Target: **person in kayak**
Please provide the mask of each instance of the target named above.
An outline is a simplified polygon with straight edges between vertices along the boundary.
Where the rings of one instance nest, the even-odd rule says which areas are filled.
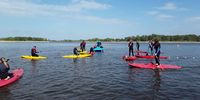
[[[36,46],[33,46],[32,50],[31,48],[31,55],[35,57],[36,57],[40,56],[36,53],[39,53],[37,50]]]
[[[97,43],[97,47],[101,47],[101,42],[99,40]]]
[[[86,42],[84,40],[80,43],[80,47],[83,53],[84,50],[85,51]]]
[[[134,44],[132,40],[130,39],[128,44],[129,50],[129,56],[131,56],[131,53],[133,57],[134,55],[133,49],[134,50],[133,48]]]
[[[73,50],[74,55],[79,55],[78,49],[75,47]]]
[[[150,54],[153,55],[153,44],[154,44],[152,40],[150,40],[148,44],[148,53],[150,48]],[[148,55],[148,54],[147,53],[147,55]]]
[[[13,74],[11,73],[9,73],[10,67],[8,63],[7,64],[8,60],[9,59],[6,60],[3,56],[0,60],[0,80],[3,80],[1,79],[7,80],[11,78],[12,76],[13,78]]]
[[[153,46],[155,50],[155,54],[154,52],[155,55],[155,59],[157,67],[158,69],[160,65],[160,58],[159,60],[160,54],[160,50],[161,46],[158,39],[155,39],[154,42]]]

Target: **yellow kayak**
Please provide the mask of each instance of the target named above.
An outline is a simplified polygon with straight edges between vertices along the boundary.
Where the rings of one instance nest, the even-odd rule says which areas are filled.
[[[22,55],[24,56],[21,56],[21,58],[30,59],[36,59],[34,60],[41,59],[46,59],[48,57],[42,56],[38,56],[38,57],[26,55]]]
[[[92,56],[91,54],[83,54],[81,55],[68,55],[62,56],[65,58],[84,58]]]

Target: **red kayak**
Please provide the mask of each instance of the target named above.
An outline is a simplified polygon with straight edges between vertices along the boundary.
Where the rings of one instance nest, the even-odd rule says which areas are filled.
[[[7,80],[2,79],[1,81],[0,79],[0,87],[2,87],[10,84],[16,81],[22,77],[24,72],[25,71],[21,68],[17,68],[19,69],[16,69],[12,71],[13,75],[13,77]]]
[[[152,55],[136,55],[136,57],[140,58],[153,59],[156,57]],[[158,58],[163,59],[168,59],[168,57],[166,56],[161,56]]]
[[[136,60],[138,58],[134,56],[123,56],[123,58],[124,60],[129,61]]]
[[[162,64],[158,66],[152,63],[145,64],[143,63],[134,63],[130,64],[129,62],[129,66],[133,67],[142,68],[154,69],[158,68],[165,69],[179,69],[183,67],[180,66],[172,65]]]

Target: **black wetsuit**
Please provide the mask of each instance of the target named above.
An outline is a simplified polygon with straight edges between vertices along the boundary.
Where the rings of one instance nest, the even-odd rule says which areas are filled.
[[[101,46],[101,42],[97,42],[97,47],[100,47]]]
[[[138,51],[139,51],[140,46],[139,42],[136,42],[136,46]]]
[[[92,46],[90,49],[90,53],[94,52],[94,50]]]
[[[4,79],[8,77],[7,76],[13,77],[12,76],[14,75],[12,73],[8,73],[8,72],[10,68],[6,68],[4,64],[2,63],[0,63],[0,79]]]
[[[160,54],[160,50],[161,46],[159,42],[155,42],[153,46],[155,50],[155,60],[158,65],[160,65],[160,58],[159,60]]]
[[[75,48],[74,47],[73,52],[75,55],[79,55],[77,48]]]
[[[133,47],[134,43],[133,45],[133,42],[129,42],[128,44],[129,50],[129,55],[130,57],[132,52],[132,56],[134,56]]]

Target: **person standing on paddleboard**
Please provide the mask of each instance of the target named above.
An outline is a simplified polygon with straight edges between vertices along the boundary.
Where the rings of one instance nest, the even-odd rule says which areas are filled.
[[[134,51],[133,53],[134,48],[132,47],[134,47],[134,43],[133,43],[132,39],[130,39],[128,44],[129,50],[129,56],[131,56],[131,53],[133,57],[134,55]]]
[[[85,51],[86,42],[83,40],[80,45],[80,47],[83,53],[84,50]]]
[[[140,51],[140,48],[139,50],[140,46],[140,45],[138,41],[136,41],[136,45],[137,51]]]
[[[10,67],[8,63],[7,64],[8,59],[6,60],[3,56],[0,60],[0,81],[2,79],[7,80],[11,78],[12,76],[13,78],[13,74],[11,73],[9,73]]]
[[[31,55],[35,57],[36,57],[40,56],[36,53],[40,53],[37,51],[37,49],[35,45],[31,50]]]
[[[159,67],[160,63],[160,58],[159,60],[160,54],[160,50],[161,46],[158,39],[155,39],[154,42],[153,46],[155,50],[155,59],[157,67]]]

